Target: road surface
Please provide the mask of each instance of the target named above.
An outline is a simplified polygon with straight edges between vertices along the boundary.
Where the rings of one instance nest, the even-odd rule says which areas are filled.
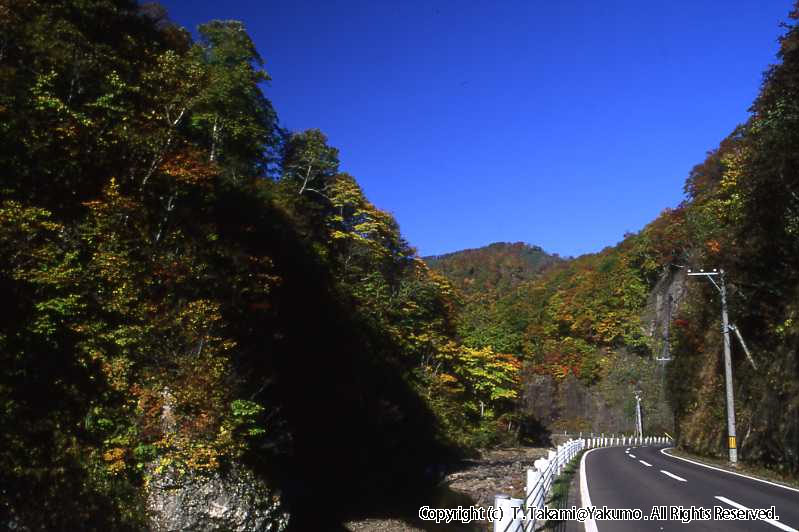
[[[618,521],[600,520],[588,521],[585,526],[586,532],[635,531],[728,531],[799,532],[799,491],[789,489],[693,464],[661,453],[659,446],[601,448],[589,451],[584,456],[581,468],[581,490],[583,506],[637,509],[641,511],[643,519]],[[700,517],[702,512],[709,513],[712,519],[715,506],[720,511],[735,511],[775,507],[776,520],[694,520],[684,524],[676,514],[680,506],[690,515],[692,506],[697,507],[692,516]],[[663,520],[654,519],[653,507],[663,511]]]

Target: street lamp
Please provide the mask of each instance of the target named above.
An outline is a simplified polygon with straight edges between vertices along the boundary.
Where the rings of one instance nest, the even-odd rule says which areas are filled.
[[[698,272],[693,272],[689,269],[687,275],[692,276],[706,276],[719,291],[721,295],[723,344],[724,348],[725,381],[726,391],[728,436],[729,460],[733,465],[737,464],[737,453],[735,419],[730,346],[728,315],[727,309],[726,292],[723,269],[719,271],[715,269],[711,272],[705,272],[703,269]],[[718,285],[713,278],[716,276],[721,280]]]

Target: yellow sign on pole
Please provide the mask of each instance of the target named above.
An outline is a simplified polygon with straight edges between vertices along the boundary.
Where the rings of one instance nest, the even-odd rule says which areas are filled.
[[[731,436],[730,438],[729,436],[729,448],[732,449],[736,449],[736,438],[735,436]]]

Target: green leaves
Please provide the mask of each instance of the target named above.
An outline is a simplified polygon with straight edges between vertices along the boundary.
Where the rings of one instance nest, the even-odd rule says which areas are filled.
[[[269,102],[261,94],[258,84],[271,78],[262,68],[263,61],[240,21],[213,21],[199,26],[200,42],[190,51],[190,57],[203,69],[205,78],[203,88],[198,97],[197,106],[191,120],[192,126],[204,140],[211,161],[220,161],[234,179],[249,178],[265,174],[269,162],[268,155],[275,142],[275,114]]]
[[[248,400],[238,399],[231,402],[231,408],[233,419],[233,426],[234,430],[243,432],[247,436],[252,437],[264,435],[267,430],[258,424],[265,409],[259,404]]]
[[[338,150],[327,145],[327,137],[318,129],[312,129],[299,133],[295,133],[291,135],[284,149],[284,155],[282,163],[283,174],[282,179],[292,181],[299,195],[307,193],[316,195],[316,199],[325,198],[332,202],[328,196],[333,177],[338,171]],[[340,203],[346,200],[347,191],[341,190],[344,195],[339,199]],[[349,200],[353,199],[351,190]]]

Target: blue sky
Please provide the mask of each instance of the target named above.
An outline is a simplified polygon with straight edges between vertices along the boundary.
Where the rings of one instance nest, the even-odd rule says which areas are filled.
[[[483,1],[238,1],[164,0],[172,20],[190,29],[213,18],[243,20],[274,80],[265,88],[284,126],[294,130],[320,128],[340,151],[341,169],[355,175],[372,202],[395,215],[406,238],[425,256],[502,241],[526,241],[567,257],[596,251],[620,241],[626,231],[638,231],[667,207],[679,205],[687,173],[739,123],[744,122],[768,64],[776,63],[777,40],[792,3],[788,0],[643,2],[639,0]]]

